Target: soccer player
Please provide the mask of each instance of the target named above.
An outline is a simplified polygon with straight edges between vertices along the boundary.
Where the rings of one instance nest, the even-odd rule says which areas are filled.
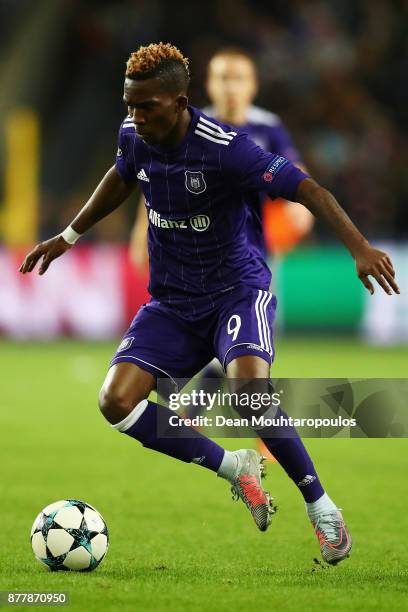
[[[202,110],[205,114],[248,134],[253,141],[265,150],[282,156],[304,170],[300,155],[293,143],[287,130],[277,115],[252,104],[259,87],[256,68],[252,58],[243,50],[233,47],[219,49],[208,62],[206,87],[208,96],[212,104]],[[273,203],[275,214],[271,217],[274,221],[279,214],[280,235],[284,236],[280,243],[275,239],[273,247],[275,253],[292,246],[312,228],[314,216],[301,204],[280,200]],[[148,221],[143,196],[138,205],[136,220],[131,233],[130,246],[130,254],[133,261],[139,269],[143,270],[147,262],[147,241]],[[266,248],[264,235],[263,210],[264,205],[269,203],[266,194],[259,194],[258,200],[252,203],[248,218],[248,238],[259,251],[262,257],[266,257]],[[205,379],[217,378],[223,375],[223,369],[215,358],[202,372],[202,386],[205,387]],[[196,407],[187,412],[188,417],[199,414],[200,408]],[[260,449],[265,456],[271,457],[263,443],[260,443]]]
[[[270,322],[273,317],[274,299],[269,292],[270,274],[265,262],[248,241],[246,216],[259,191],[267,191],[270,196],[300,202],[329,225],[355,259],[358,276],[370,293],[374,291],[369,275],[388,293],[399,292],[392,263],[387,254],[371,247],[329,192],[283,157],[265,152],[248,138],[188,105],[188,60],[173,45],[160,43],[138,48],[128,59],[124,87],[124,99],[128,113],[120,128],[116,164],[107,172],[91,197],[72,222],[61,234],[37,245],[26,257],[20,268],[21,273],[31,272],[42,257],[39,274],[44,274],[53,260],[67,252],[81,235],[124,202],[139,180],[145,196],[149,220],[150,289],[152,300],[139,310],[112,361],[100,394],[99,403],[102,413],[115,429],[139,441],[145,446],[187,462],[192,462],[213,471],[230,482],[234,491],[248,507],[259,529],[265,531],[271,520],[271,499],[261,486],[258,454],[252,450],[227,451],[205,436],[178,421],[182,437],[158,436],[158,423],[176,417],[168,408],[147,400],[159,377],[190,378],[216,355],[223,365],[229,379],[241,380],[269,379],[271,348]],[[305,501],[308,515],[318,537],[323,558],[330,563],[338,563],[350,553],[351,539],[339,509],[324,490],[311,459],[293,427],[264,436],[264,442],[294,482]]]
[[[208,62],[206,88],[211,104],[203,109],[204,113],[247,133],[254,142],[267,151],[281,155],[305,171],[301,157],[279,116],[265,109],[252,105],[259,87],[255,63],[247,53],[239,48],[231,47],[218,50]],[[279,201],[279,214],[282,239],[278,240],[276,235],[272,246],[275,253],[292,246],[312,228],[314,217],[303,205]],[[252,207],[254,240],[265,253],[265,247],[262,232],[263,206],[269,199],[261,196],[257,207]],[[275,200],[274,206],[275,210],[278,204]],[[264,227],[264,231],[270,229]]]
[[[302,169],[305,169],[299,153],[294,145],[288,132],[278,115],[252,104],[259,87],[256,68],[253,60],[247,53],[239,48],[229,47],[218,50],[208,62],[206,88],[211,104],[202,110],[205,114],[247,133],[254,142],[267,151],[281,155]],[[274,236],[273,249],[275,253],[289,248],[311,230],[314,217],[304,206],[294,203],[288,203],[281,200],[274,202],[272,224],[279,214],[279,240]],[[147,248],[147,238],[148,222],[143,197],[138,206],[135,224],[132,229],[130,243],[130,253],[132,260],[142,272],[148,261]],[[251,207],[250,227],[249,232],[254,244],[266,255],[265,241],[262,229],[263,206],[269,198],[260,195],[258,202]],[[265,231],[277,229],[268,227]]]

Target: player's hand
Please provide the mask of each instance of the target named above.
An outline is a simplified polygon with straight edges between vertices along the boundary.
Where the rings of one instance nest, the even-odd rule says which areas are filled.
[[[43,257],[39,271],[40,275],[44,274],[52,261],[63,254],[73,246],[68,243],[59,235],[37,245],[30,253],[28,253],[19,269],[22,274],[32,272],[38,262]]]
[[[391,259],[386,253],[367,245],[355,258],[357,274],[364,286],[373,294],[375,288],[367,276],[372,276],[388,295],[392,295],[392,293],[400,294],[400,290],[395,280],[395,273]]]

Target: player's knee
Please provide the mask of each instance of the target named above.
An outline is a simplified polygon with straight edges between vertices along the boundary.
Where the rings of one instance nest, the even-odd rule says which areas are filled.
[[[133,409],[136,405],[133,399],[129,397],[127,393],[118,386],[110,385],[106,386],[104,385],[101,390],[99,396],[99,408],[106,419],[112,424],[117,423],[124,419]]]

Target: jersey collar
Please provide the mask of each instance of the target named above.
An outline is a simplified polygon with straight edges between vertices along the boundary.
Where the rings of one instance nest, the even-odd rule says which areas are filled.
[[[150,148],[161,154],[170,154],[172,155],[184,150],[190,139],[194,131],[199,119],[200,115],[200,111],[196,108],[189,105],[187,108],[188,112],[190,113],[191,119],[189,126],[185,135],[181,142],[177,145],[172,147],[157,145],[146,145]]]

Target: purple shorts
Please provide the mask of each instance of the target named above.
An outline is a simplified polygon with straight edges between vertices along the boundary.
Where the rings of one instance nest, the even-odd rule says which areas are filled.
[[[237,287],[228,293],[217,297],[212,312],[194,321],[184,319],[170,307],[155,300],[141,307],[124,336],[110,365],[122,362],[132,362],[158,378],[166,376],[173,378],[191,378],[210,362],[214,357],[218,358],[224,369],[234,358],[245,355],[255,355],[261,357],[270,364],[274,357],[272,328],[276,307],[276,297],[267,291],[250,287]]]

